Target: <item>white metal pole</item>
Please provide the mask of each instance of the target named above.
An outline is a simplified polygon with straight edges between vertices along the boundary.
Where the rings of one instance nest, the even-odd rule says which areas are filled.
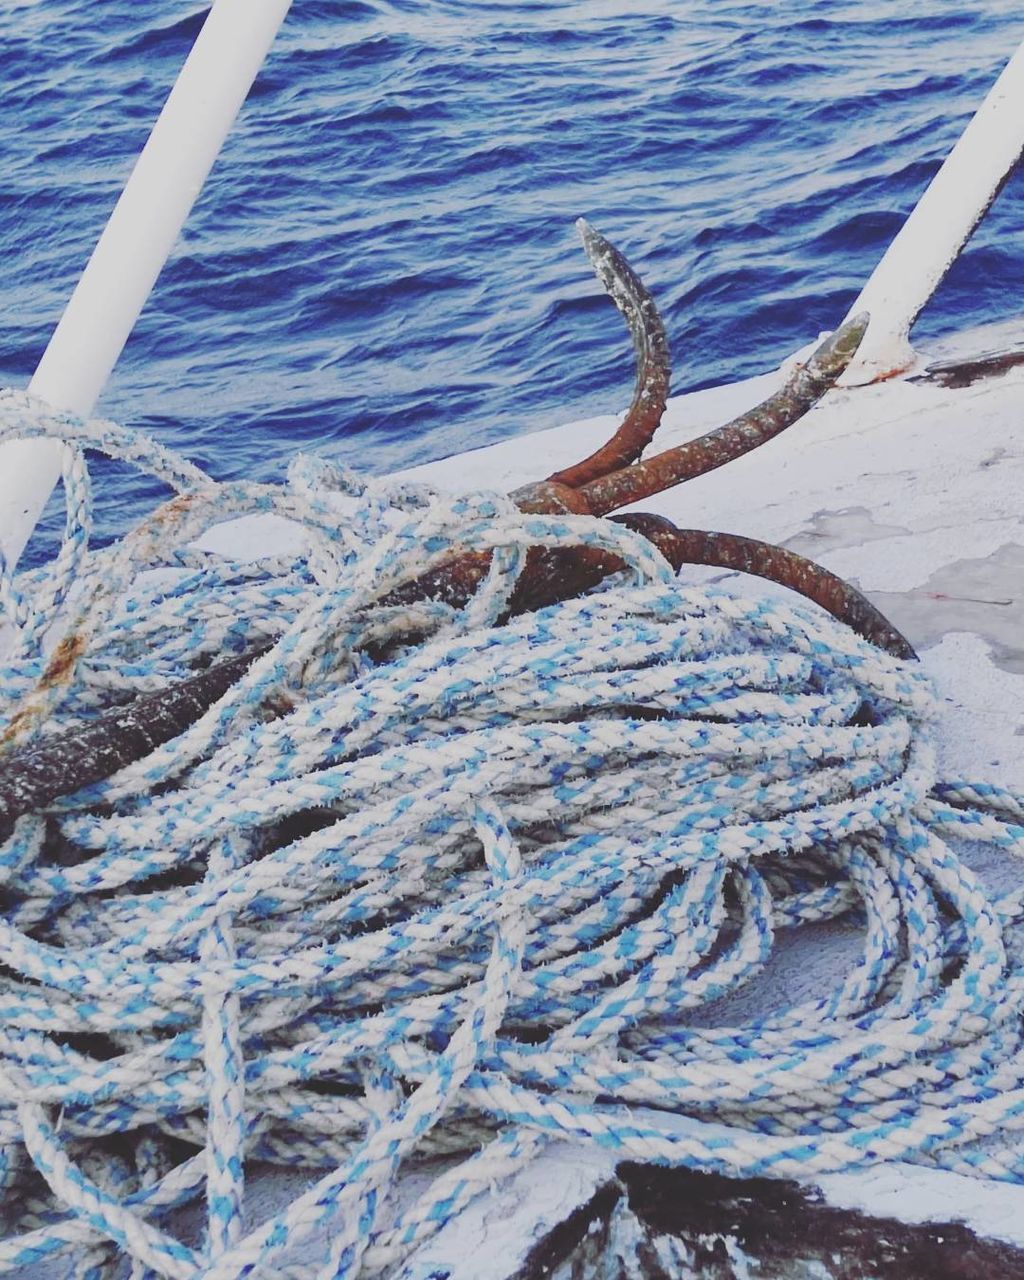
[[[861,385],[901,371],[913,364],[914,354],[909,342],[910,327],[989,208],[1024,149],[1024,44],[1017,50],[877,266],[848,315],[869,311],[872,320],[857,355],[841,380],[843,385]]]
[[[58,409],[84,415],[91,412],[290,6],[291,0],[216,0],[208,16],[29,385],[29,391]],[[52,441],[24,440],[0,445],[0,544],[10,566],[17,561],[60,473],[60,446]]]

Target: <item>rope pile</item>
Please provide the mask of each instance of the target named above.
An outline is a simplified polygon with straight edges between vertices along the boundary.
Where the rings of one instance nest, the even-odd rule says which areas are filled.
[[[2,845],[0,1164],[4,1219],[0,1270],[66,1256],[76,1277],[148,1276],[217,1278],[386,1274],[478,1193],[557,1138],[599,1144],[625,1156],[732,1174],[806,1177],[880,1160],[913,1159],[1011,1180],[1024,1172],[1013,1146],[968,1143],[1024,1124],[1023,973],[1007,958],[1006,931],[1024,915],[1023,891],[991,897],[947,841],[980,841],[1024,853],[1024,805],[1006,791],[936,778],[933,693],[920,669],[875,649],[815,609],[680,586],[652,546],[627,529],[589,518],[526,516],[494,494],[445,499],[411,486],[359,485],[350,474],[307,457],[292,464],[287,485],[221,484],[122,427],[54,417],[19,393],[0,396],[0,437],[41,433],[64,441],[67,530],[54,564],[0,582],[13,647],[0,673],[0,719],[23,743],[75,724],[258,641],[274,645],[190,730],[113,778],[19,821]],[[766,969],[778,933],[823,922],[861,938],[860,957],[815,1000],[730,1026],[716,1003]],[[622,558],[628,570],[605,590],[498,625],[530,546],[599,546]],[[112,547],[91,551],[87,448],[135,463],[183,493]],[[240,560],[195,549],[197,535],[230,515],[279,514],[302,524],[309,548],[295,556]],[[378,601],[458,550],[493,550],[491,573],[465,610],[430,601],[399,608]],[[265,1223],[243,1222],[245,1175],[263,1164],[315,1171],[315,1180]],[[77,655],[64,682],[39,682],[49,652],[70,635]],[[408,1167],[434,1172],[425,1192],[396,1209],[395,1180]],[[188,1205],[205,1201],[205,1226],[186,1231]]]

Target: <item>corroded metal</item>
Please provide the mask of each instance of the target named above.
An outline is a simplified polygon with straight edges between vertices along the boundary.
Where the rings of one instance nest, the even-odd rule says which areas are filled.
[[[580,486],[592,515],[603,515],[630,505],[719,467],[767,442],[801,419],[834,384],[854,356],[867,327],[868,317],[862,314],[849,321],[822,342],[805,364],[798,366],[782,388],[759,405],[733,421],[690,442]]]
[[[639,459],[659,426],[667,403],[671,367],[668,341],[663,323],[653,298],[624,257],[613,245],[581,218],[577,223],[588,258],[610,297],[624,317],[633,341],[636,359],[636,378],[633,400],[622,422],[611,439],[598,450],[580,463],[553,474],[550,480],[576,489]]]
[[[948,389],[962,389],[984,379],[998,376],[1024,364],[1024,349],[1017,348],[1008,351],[984,353],[973,358],[944,361],[928,364],[923,373],[907,379],[912,382],[930,382]]]
[[[509,495],[522,512],[530,514],[577,514],[590,515],[591,511],[585,497],[577,490],[551,479],[547,479],[522,486]]]
[[[918,657],[908,641],[873,604],[851,585],[814,562],[786,548],[739,535],[692,529],[680,529],[664,517],[636,512],[612,518],[641,533],[654,544],[677,570],[685,564],[713,566],[755,575],[791,589],[817,604],[873,644],[904,660]]]
[[[152,693],[142,695],[82,727],[46,737],[37,745],[11,752],[0,761],[0,834],[17,817],[45,806],[55,799],[102,780],[180,734],[228,691],[268,646],[264,645],[213,665],[195,675]]]

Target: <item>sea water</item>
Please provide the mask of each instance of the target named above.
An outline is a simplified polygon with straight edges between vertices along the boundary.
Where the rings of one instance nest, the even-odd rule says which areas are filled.
[[[1017,0],[761,0],[297,0],[99,407],[103,413],[152,432],[220,477],[279,477],[291,452],[315,447],[375,474],[626,405],[633,366],[625,330],[581,253],[572,222],[583,214],[621,248],[657,297],[671,339],[676,393],[764,371],[839,319],[1024,33]],[[206,12],[190,0],[0,0],[0,378],[24,386]],[[1016,313],[1024,296],[1024,180],[1012,180],[917,327],[925,338]],[[105,530],[123,528],[152,504],[160,490],[117,468],[105,471],[101,505]]]

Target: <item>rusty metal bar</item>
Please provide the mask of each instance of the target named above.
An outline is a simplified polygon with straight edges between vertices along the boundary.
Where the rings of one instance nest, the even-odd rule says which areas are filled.
[[[820,606],[871,643],[901,659],[916,659],[917,655],[910,643],[876,607],[854,587],[818,564],[786,548],[740,535],[679,528],[663,517],[641,513],[630,513],[611,518],[641,533],[654,544],[677,570],[684,564],[714,566],[754,575],[791,589]]]
[[[800,420],[837,381],[855,354],[867,328],[868,316],[863,314],[853,317],[820,344],[805,365],[798,366],[781,390],[735,420],[703,436],[582,486],[578,489],[592,515],[603,515],[640,501],[721,466],[767,442]]]
[[[671,366],[668,338],[654,299],[620,251],[581,218],[577,223],[588,258],[611,299],[624,317],[633,341],[636,360],[636,379],[633,399],[624,419],[611,439],[586,459],[549,477],[551,482],[576,488],[638,460],[660,426],[668,398]]]

